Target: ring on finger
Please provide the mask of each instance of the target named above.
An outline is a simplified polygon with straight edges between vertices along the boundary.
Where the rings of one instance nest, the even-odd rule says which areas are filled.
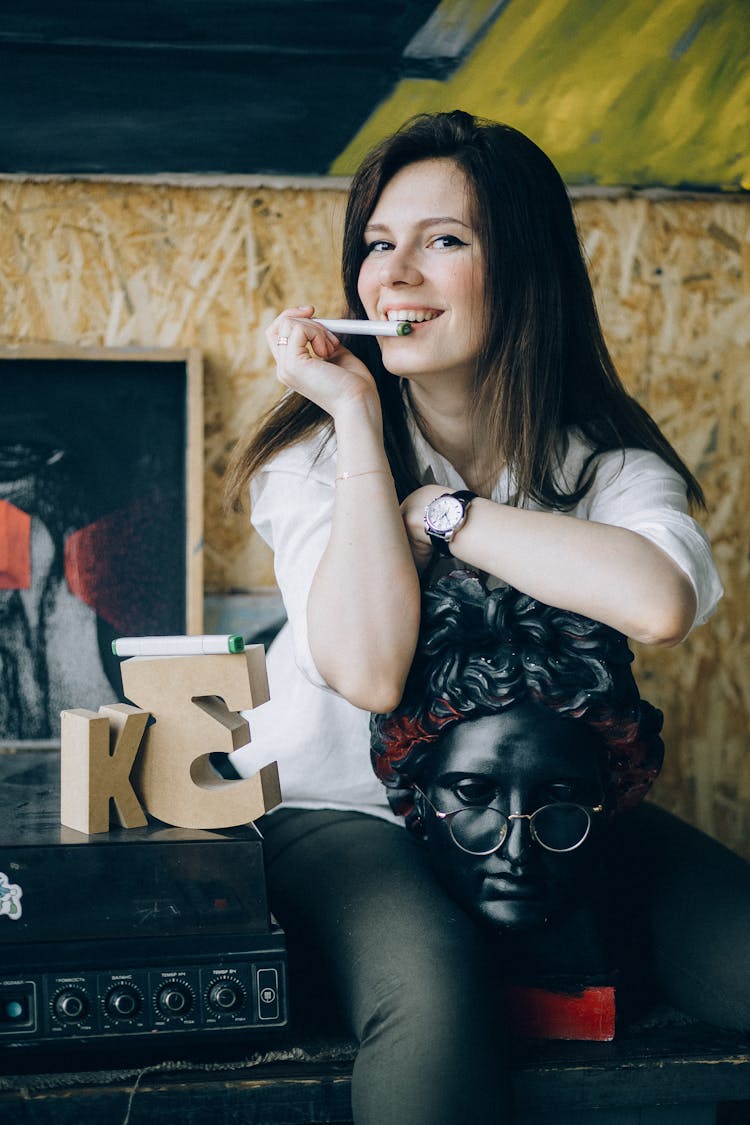
[[[286,346],[288,343],[288,337],[278,335],[276,339],[277,346]]]

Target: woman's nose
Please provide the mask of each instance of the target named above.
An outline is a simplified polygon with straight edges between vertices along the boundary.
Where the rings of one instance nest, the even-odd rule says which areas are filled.
[[[409,250],[396,248],[386,255],[381,264],[379,276],[380,284],[385,287],[392,287],[400,285],[419,285],[422,280],[422,275],[414,256]]]

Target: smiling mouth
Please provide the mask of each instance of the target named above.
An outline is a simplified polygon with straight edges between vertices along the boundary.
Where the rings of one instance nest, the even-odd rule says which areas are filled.
[[[402,310],[389,310],[387,314],[388,321],[397,322],[421,323],[430,321],[435,319],[442,315],[442,310],[427,310],[404,309]]]

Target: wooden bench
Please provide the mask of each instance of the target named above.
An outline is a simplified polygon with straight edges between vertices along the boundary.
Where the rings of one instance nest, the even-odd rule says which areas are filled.
[[[227,1050],[195,1053],[191,1058],[140,1060],[128,1066],[122,1060],[83,1058],[54,1073],[0,1074],[0,1122],[27,1125],[200,1125],[295,1125],[325,1123],[344,1125],[351,1122],[350,1081],[355,1045],[344,1036],[308,1041],[289,1031],[244,1058]],[[521,1125],[750,1125],[750,1040],[697,1023],[665,1010],[619,1034],[613,1042],[518,1042],[513,1049],[512,1075]],[[11,1059],[1,1059],[6,1071]]]

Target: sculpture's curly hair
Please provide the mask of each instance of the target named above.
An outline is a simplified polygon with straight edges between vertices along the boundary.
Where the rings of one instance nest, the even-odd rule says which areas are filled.
[[[600,737],[606,761],[605,780],[609,808],[631,807],[643,798],[659,772],[663,760],[662,713],[640,697],[630,666],[634,657],[623,634],[592,619],[551,607],[505,585],[489,591],[474,573],[459,570],[440,579],[423,593],[423,615],[419,644],[401,703],[393,712],[371,716],[371,758],[374,771],[388,789],[391,806],[412,827],[417,827],[412,792],[429,749],[453,723],[501,712],[523,701],[538,702],[559,716],[585,722]]]

